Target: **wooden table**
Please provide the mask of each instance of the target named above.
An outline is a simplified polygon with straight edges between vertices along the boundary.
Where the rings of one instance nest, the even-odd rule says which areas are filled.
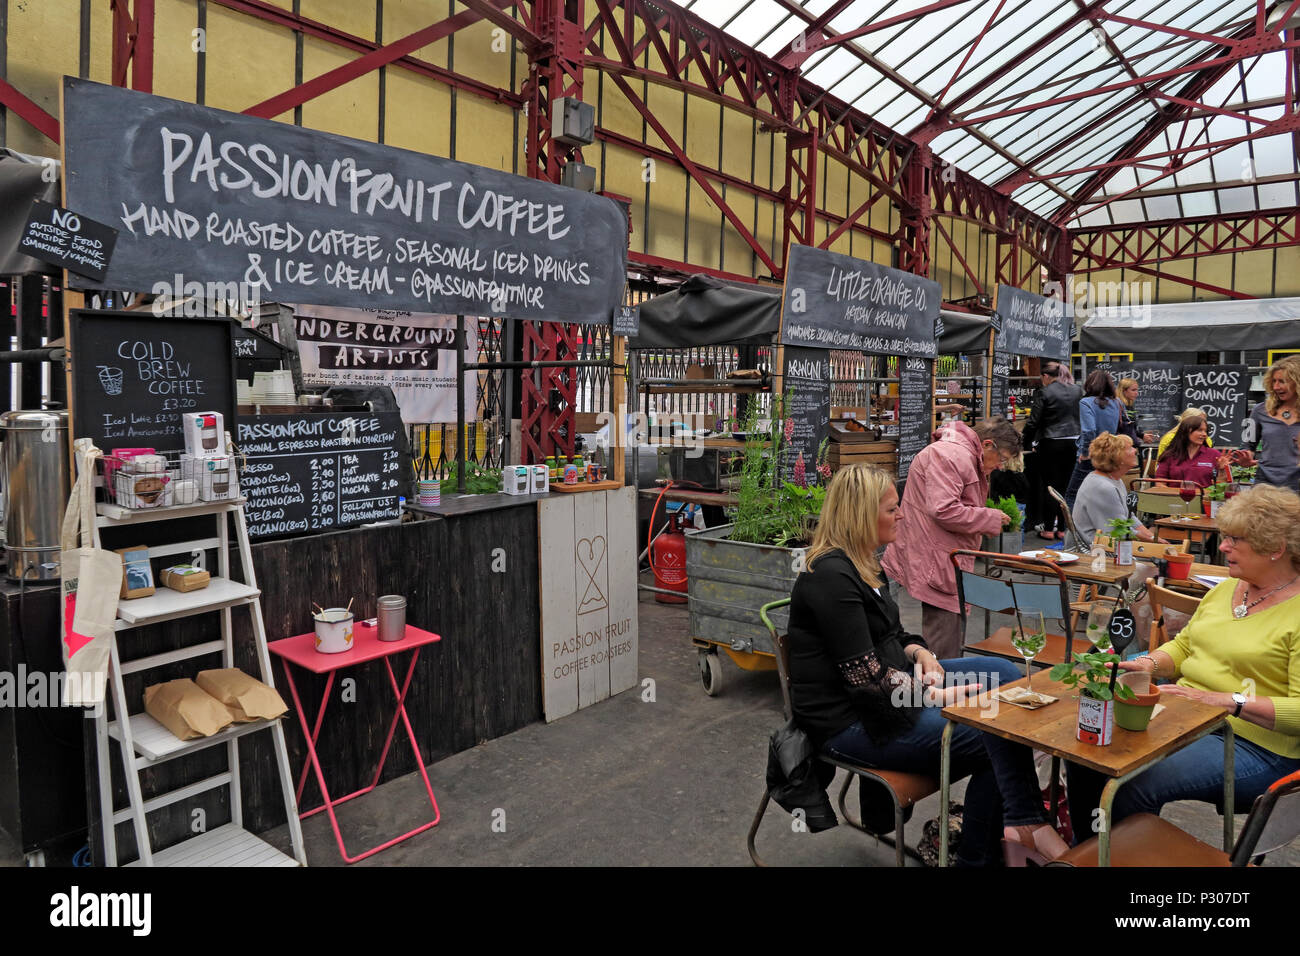
[[[712,492],[673,487],[664,494],[665,500],[679,502],[687,504],[708,505],[723,507],[734,507],[738,501],[738,497],[735,493],[721,492]],[[657,487],[640,489],[638,495],[649,498],[658,498],[663,489]]]
[[[1034,676],[1033,690],[1059,698],[1056,702],[1034,711],[995,700],[990,707],[969,703],[945,707],[942,714],[948,721],[942,736],[941,771],[940,867],[947,865],[948,804],[950,791],[950,747],[954,724],[964,724],[1053,755],[1052,772],[1054,781],[1062,758],[1110,777],[1103,788],[1100,807],[1106,825],[1098,833],[1099,866],[1110,865],[1109,825],[1114,798],[1123,783],[1176,751],[1221,728],[1224,734],[1224,848],[1230,851],[1233,841],[1234,760],[1233,733],[1224,709],[1179,697],[1161,697],[1164,710],[1153,718],[1146,732],[1131,732],[1115,726],[1111,745],[1101,746],[1077,741],[1077,691],[1040,673]],[[1025,678],[1002,687],[1025,686]]]
[[[1154,522],[1156,527],[1187,532],[1189,539],[1202,545],[1202,556],[1209,557],[1206,553],[1217,549],[1218,528],[1217,519],[1202,515],[1184,516],[1169,516],[1163,517]],[[1215,549],[1210,548],[1213,543]]]

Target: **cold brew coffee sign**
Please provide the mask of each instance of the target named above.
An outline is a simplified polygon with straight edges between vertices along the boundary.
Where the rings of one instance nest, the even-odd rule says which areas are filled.
[[[616,201],[499,171],[66,77],[64,99],[68,204],[121,230],[104,286],[150,292],[161,278],[221,284],[244,299],[605,324],[624,296],[628,223]]]
[[[890,355],[915,355],[932,357],[936,354],[935,323],[939,316],[941,293],[938,283],[918,276],[818,248],[794,244],[789,251],[784,292],[781,340],[784,344],[824,349],[850,349]]]
[[[1071,322],[1060,300],[1031,293],[1000,283],[997,288],[997,313],[1001,319],[1001,329],[995,337],[995,349],[1016,355],[1066,359],[1070,353],[1070,334]]]
[[[228,426],[233,432],[234,401],[233,321],[223,318],[162,318],[143,313],[76,311],[70,313],[73,425],[75,437],[91,437],[100,449],[151,447],[161,452],[184,449],[181,415],[190,411],[221,411]]]

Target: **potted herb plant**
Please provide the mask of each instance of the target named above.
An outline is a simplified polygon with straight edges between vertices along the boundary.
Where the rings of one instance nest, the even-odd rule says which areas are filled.
[[[730,524],[686,533],[689,633],[700,653],[701,676],[706,693],[717,694],[721,672],[716,651],[721,647],[742,669],[769,669],[774,651],[769,632],[757,614],[761,605],[788,597],[798,574],[803,570],[803,547],[810,542],[831,470],[825,463],[826,443],[822,444],[815,462],[795,461],[791,482],[781,478],[782,449],[793,439],[793,422],[784,419],[788,397],[774,396],[771,411],[762,414],[753,401],[744,422],[733,423],[733,432],[745,435],[736,505],[728,510]],[[782,610],[771,615],[775,623],[784,629],[789,611]],[[759,417],[771,420],[764,428]]]
[[[1257,465],[1251,465],[1247,466],[1233,463],[1230,467],[1231,476],[1234,482],[1242,486],[1251,486],[1256,482]]]
[[[1073,663],[1057,664],[1050,672],[1051,679],[1079,690],[1076,740],[1105,746],[1111,743],[1114,720],[1114,705],[1117,700],[1127,701],[1135,699],[1134,691],[1126,685],[1117,683],[1119,657],[1109,653],[1073,653]]]
[[[1010,517],[1011,523],[995,536],[988,536],[996,546],[995,550],[1001,553],[1019,553],[1023,547],[1023,536],[1021,529],[1023,514],[1014,496],[1005,496],[995,501],[990,498],[986,499],[986,507],[1002,511]]]
[[[1216,518],[1220,507],[1225,500],[1229,489],[1229,482],[1219,482],[1209,485],[1205,490],[1205,512],[1208,517]]]
[[[1133,565],[1133,541],[1135,534],[1135,521],[1131,518],[1119,518],[1109,520],[1107,527],[1107,534],[1115,542],[1116,554],[1116,564],[1122,566]]]

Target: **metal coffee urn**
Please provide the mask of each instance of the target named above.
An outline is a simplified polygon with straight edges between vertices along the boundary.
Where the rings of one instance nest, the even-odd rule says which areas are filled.
[[[70,495],[67,411],[11,411],[0,414],[0,436],[3,440],[4,508],[8,576],[11,580],[46,581],[59,579],[62,519]]]

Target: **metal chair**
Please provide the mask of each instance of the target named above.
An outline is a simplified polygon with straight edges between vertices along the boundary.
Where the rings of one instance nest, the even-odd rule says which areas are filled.
[[[1245,824],[1230,853],[1212,847],[1156,815],[1136,814],[1119,822],[1111,832],[1111,866],[1195,866],[1240,867],[1262,863],[1266,854],[1288,845],[1300,835],[1300,771],[1276,781],[1255,800]],[[1097,838],[1093,836],[1048,865],[1077,866],[1097,866]]]
[[[1139,514],[1166,516],[1203,513],[1202,495],[1203,489],[1191,482],[1169,479],[1139,479],[1133,483],[1133,489],[1137,494],[1137,503],[1136,510]],[[1196,494],[1190,501],[1183,501],[1181,497],[1175,494],[1156,492],[1156,488],[1176,489],[1195,488]]]
[[[904,843],[904,826],[915,803],[939,791],[940,783],[936,772],[934,776],[866,767],[818,753],[817,760],[848,772],[837,798],[839,816],[851,827],[869,835],[894,848],[897,866],[904,867],[907,854],[919,860],[919,855]],[[853,819],[846,806],[846,796],[855,777],[860,780],[860,797],[865,801],[871,792],[882,798],[887,796],[892,810],[893,834],[878,832]],[[764,605],[760,610],[760,618],[769,630],[774,648],[786,719],[793,715],[789,689],[789,658],[788,635],[780,634],[768,613],[789,605],[790,599],[786,598]],[[755,844],[757,833],[771,799],[770,793],[765,786],[763,796],[747,835],[747,849],[754,864],[761,867],[768,866],[758,855]],[[875,785],[872,791],[866,790],[868,783]]]
[[[967,617],[967,605],[1002,614],[1015,615],[1019,627],[1021,612],[1040,611],[1046,619],[1060,621],[1064,634],[1048,633],[1045,647],[1034,659],[1035,663],[1046,666],[1072,661],[1073,637],[1068,621],[1070,615],[1067,578],[1057,565],[1039,559],[1014,557],[988,552],[968,550],[953,550],[949,556],[955,570],[964,629]],[[963,650],[980,655],[1002,657],[1017,662],[1025,660],[1011,643],[1013,628],[1006,625],[978,642],[964,644]],[[958,560],[963,556],[986,559],[990,573],[964,570]],[[1014,571],[1039,577],[1038,581],[1014,580],[1009,574]]]
[[[1049,485],[1047,489],[1051,497],[1057,502],[1061,509],[1065,523],[1072,537],[1072,550],[1085,554],[1089,551],[1089,546],[1086,540],[1079,531],[1073,520],[1071,511],[1064,497],[1054,488]]]

